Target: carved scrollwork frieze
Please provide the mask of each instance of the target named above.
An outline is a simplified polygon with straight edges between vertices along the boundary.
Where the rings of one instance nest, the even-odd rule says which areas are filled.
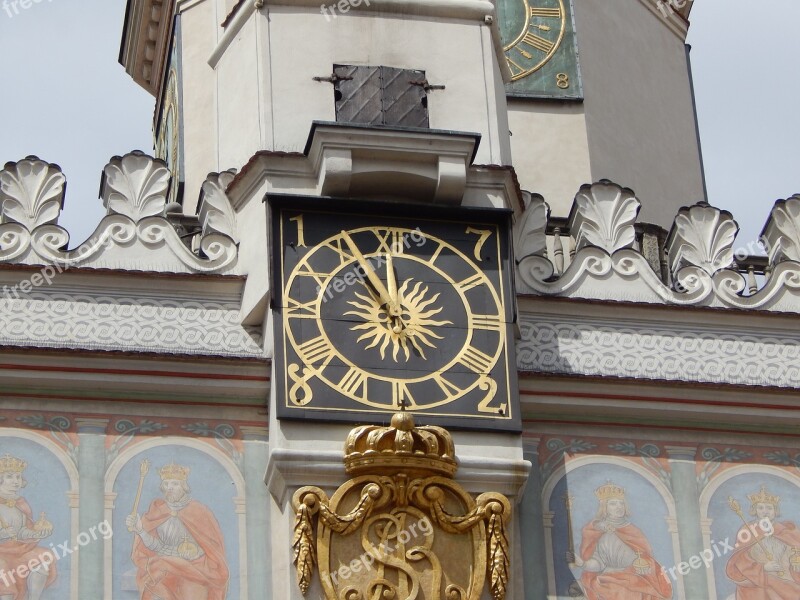
[[[163,162],[137,151],[113,159],[104,168],[101,196],[108,213],[87,241],[68,251],[69,233],[57,223],[63,203],[66,181],[59,167],[32,156],[16,163],[8,163],[0,173],[0,261],[59,265],[60,270],[77,266],[103,268],[181,272],[224,272],[234,266],[238,256],[236,219],[223,189],[233,174],[225,173],[212,177],[204,188],[205,201],[201,207],[202,231],[195,244],[186,245],[165,213],[171,175]]]

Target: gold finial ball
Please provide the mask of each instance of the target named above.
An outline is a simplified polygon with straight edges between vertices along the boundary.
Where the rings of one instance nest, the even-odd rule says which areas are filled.
[[[396,429],[402,431],[412,431],[415,427],[414,419],[411,413],[404,412],[394,414],[391,420],[391,426]]]

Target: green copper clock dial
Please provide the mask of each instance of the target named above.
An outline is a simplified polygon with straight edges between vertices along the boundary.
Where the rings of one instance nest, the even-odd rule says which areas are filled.
[[[513,300],[507,211],[421,208],[412,218],[407,206],[322,200],[270,197],[272,207],[276,340],[275,370],[279,417],[381,422],[402,406],[437,423],[489,429],[515,429],[519,426],[513,361]]]
[[[505,57],[512,75],[512,82],[506,87],[509,95],[551,98],[580,98],[582,94],[570,0],[498,0],[498,10],[500,27],[503,38]]]

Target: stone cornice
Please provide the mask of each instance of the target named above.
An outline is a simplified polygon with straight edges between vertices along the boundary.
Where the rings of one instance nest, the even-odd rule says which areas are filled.
[[[265,482],[270,492],[279,505],[283,505],[291,491],[306,484],[310,481],[321,488],[336,488],[347,479],[342,458],[342,451],[325,451],[321,450],[307,451],[276,448],[271,451]],[[531,466],[529,461],[458,455],[459,468],[455,479],[470,493],[481,493],[488,489],[510,496],[519,496],[524,488]]]
[[[134,81],[154,96],[158,95],[169,49],[169,36],[176,0],[128,0],[124,27],[120,50],[119,61]]]

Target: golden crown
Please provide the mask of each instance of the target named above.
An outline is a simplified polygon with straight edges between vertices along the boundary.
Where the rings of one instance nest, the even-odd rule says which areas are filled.
[[[625,499],[625,489],[610,482],[598,488],[595,493],[598,499],[602,501],[610,499]]]
[[[186,481],[190,472],[190,468],[172,463],[161,468],[159,471],[160,476],[162,480],[179,480]]]
[[[347,473],[353,475],[365,472],[374,473],[376,469],[385,470],[387,476],[401,471],[405,472],[412,471],[420,476],[441,475],[453,478],[458,467],[455,457],[455,448],[451,435],[443,428],[432,426],[416,427],[412,414],[405,412],[399,412],[392,417],[390,426],[363,426],[352,429],[345,444],[344,461]]]
[[[22,473],[27,466],[26,462],[7,453],[4,457],[0,458],[0,473],[6,473],[10,472],[15,473]]]
[[[777,508],[780,501],[780,497],[778,496],[769,494],[766,490],[763,484],[758,494],[751,494],[747,496],[751,503],[751,505],[755,505],[759,503],[771,504]]]

